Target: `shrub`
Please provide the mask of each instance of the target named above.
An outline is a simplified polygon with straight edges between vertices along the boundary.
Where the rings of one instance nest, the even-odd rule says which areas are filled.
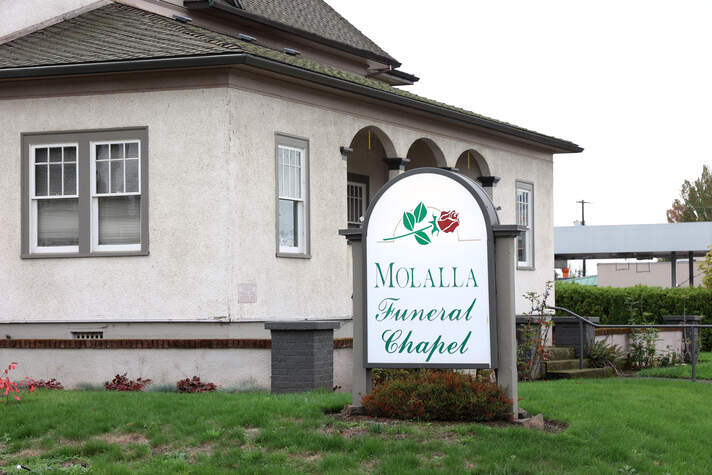
[[[127,377],[127,373],[120,374],[122,375],[116,374],[112,381],[108,381],[104,383],[104,386],[107,391],[144,391],[142,390],[153,381],[150,379],[137,378],[137,380],[131,380]]]
[[[666,315],[701,315],[705,318],[702,323],[712,322],[712,289],[693,287],[668,288],[639,286],[623,288],[600,287],[586,286],[576,284],[557,282],[555,286],[556,305],[570,310],[582,316],[600,316],[602,324],[628,324],[631,316],[630,302],[635,302],[638,309],[638,314],[634,323],[641,323],[646,313],[652,323],[665,324],[662,317]]]
[[[603,341],[597,341],[588,346],[587,350],[588,356],[592,367],[612,367],[616,370],[623,365],[625,361],[625,355],[618,345],[610,345]]]
[[[6,397],[6,405],[9,401],[11,393],[13,398],[19,401],[21,400],[20,395],[20,388],[27,387],[29,394],[35,391],[34,381],[29,378],[26,378],[22,381],[18,383],[14,382],[10,379],[10,372],[16,369],[17,363],[12,361],[3,372],[4,376],[0,378],[0,394]]]
[[[627,365],[632,369],[638,369],[651,368],[656,366],[657,354],[656,342],[659,340],[659,332],[653,328],[641,328],[639,329],[633,329],[629,335],[629,343],[627,359]]]
[[[402,419],[476,421],[511,420],[512,416],[511,412],[512,402],[494,383],[474,379],[471,375],[449,370],[434,370],[420,369],[411,371],[401,370],[385,373],[386,377],[380,379],[371,392],[363,397],[362,402],[367,414],[372,416]]]
[[[201,382],[199,377],[193,376],[192,378],[188,378],[181,380],[176,383],[177,391],[180,393],[182,393],[212,392],[217,390],[217,386],[211,382],[207,383]]]
[[[517,337],[517,367],[519,380],[530,381],[542,377],[542,363],[550,359],[550,354],[546,352],[544,347],[553,323],[547,307],[552,288],[552,281],[547,281],[542,295],[535,292],[528,292],[522,296],[530,302],[531,312],[524,312],[525,324],[518,328]]]
[[[64,388],[62,384],[54,378],[47,380],[41,380],[43,379],[33,381],[34,386],[36,389],[57,390],[63,390]],[[24,387],[28,385],[27,381],[20,384]]]
[[[708,352],[712,351],[712,328],[703,328],[699,329],[700,343],[699,342],[700,347],[700,351]]]
[[[660,367],[664,367],[675,366],[682,364],[684,362],[684,358],[682,354],[676,351],[669,346],[667,346],[666,351],[658,358],[657,362]]]

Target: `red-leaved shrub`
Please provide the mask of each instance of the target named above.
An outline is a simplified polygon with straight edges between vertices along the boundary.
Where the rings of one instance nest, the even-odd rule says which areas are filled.
[[[10,372],[16,369],[17,363],[12,361],[4,371],[4,376],[0,378],[0,392],[6,399],[6,405],[9,399],[9,395],[12,394],[12,397],[18,401],[22,398],[19,397],[21,387],[26,387],[29,393],[34,392],[35,388],[33,379],[28,378],[24,378],[24,380],[18,383],[14,382],[10,379]]]
[[[142,390],[153,381],[150,379],[137,378],[137,380],[131,380],[127,377],[127,373],[120,374],[122,375],[116,374],[112,381],[108,381],[104,383],[105,389],[108,391],[144,391]]]
[[[63,390],[64,388],[62,384],[54,378],[47,380],[37,380],[34,384],[36,388],[50,390]]]
[[[417,370],[400,370],[377,373],[373,391],[362,398],[362,402],[367,414],[372,416],[406,419],[455,421],[488,421],[512,419],[512,402],[495,384],[485,380],[477,380],[470,375],[450,370],[435,370],[419,369]]]
[[[192,378],[188,378],[181,380],[176,383],[177,388],[177,392],[182,393],[212,392],[217,390],[217,386],[211,382],[207,383],[201,382],[199,377],[193,376]]]

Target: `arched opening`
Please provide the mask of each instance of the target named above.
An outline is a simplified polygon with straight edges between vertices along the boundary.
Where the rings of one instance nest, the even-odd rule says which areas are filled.
[[[358,131],[351,142],[350,147],[353,151],[348,155],[347,170],[347,223],[349,227],[358,227],[370,201],[376,193],[388,180],[388,167],[383,158],[395,157],[395,150],[392,142],[384,132],[376,127],[368,126]]]
[[[490,176],[490,170],[484,158],[481,154],[474,150],[470,149],[462,153],[458,159],[455,166],[460,174],[464,175],[476,181],[478,177],[486,176]]]
[[[430,139],[424,138],[420,138],[413,143],[409,149],[406,157],[411,161],[406,166],[406,170],[424,167],[446,167],[446,161],[444,155],[438,146]]]

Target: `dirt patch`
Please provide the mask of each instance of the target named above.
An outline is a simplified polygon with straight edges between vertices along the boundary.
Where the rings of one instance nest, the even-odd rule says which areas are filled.
[[[117,444],[123,446],[130,444],[149,444],[148,440],[143,434],[137,433],[107,433],[94,437],[94,439],[104,441],[110,444]]]
[[[379,435],[375,431],[369,430],[369,426],[384,424],[391,427],[400,426],[430,431],[435,428],[444,429],[437,435],[440,439],[456,441],[462,436],[456,432],[445,430],[450,427],[468,426],[473,424],[493,428],[503,428],[520,425],[507,421],[473,422],[433,421],[424,421],[420,422],[360,415],[345,416],[341,413],[326,413],[328,418],[353,424],[353,426],[343,427],[337,427],[330,425],[322,429],[322,433],[329,434],[339,434],[349,438],[355,435],[362,435],[368,433],[372,435]],[[545,420],[545,432],[560,433],[565,431],[568,427],[567,423],[554,420]],[[382,435],[394,438],[410,438],[413,434],[388,431]]]
[[[213,443],[205,443],[200,446],[196,447],[192,446],[187,446],[181,447],[189,456],[193,458],[200,455],[211,455],[213,451]]]
[[[293,460],[298,460],[304,462],[310,463],[314,463],[320,461],[322,457],[322,455],[318,453],[297,453],[295,454],[293,453],[288,455],[289,458]]]
[[[86,467],[89,465],[84,461],[76,459],[70,459],[63,461],[60,465],[61,467],[66,468],[70,468],[76,466]]]
[[[368,432],[366,428],[361,426],[345,427],[336,427],[332,425],[328,425],[328,426],[318,429],[319,432],[325,435],[332,436],[340,436],[350,440],[355,436],[359,436],[364,435]]]
[[[564,422],[552,420],[545,420],[545,431],[552,433],[562,433],[568,428],[568,424]]]
[[[375,465],[375,461],[373,460],[366,460],[361,463],[361,467],[362,467],[364,472],[367,473],[372,473],[374,470]]]
[[[25,448],[19,451],[12,454],[11,453],[12,457],[20,459],[25,458],[32,458],[41,456],[47,453],[43,450],[38,448],[30,447],[29,448]]]
[[[252,440],[256,439],[260,432],[260,428],[244,428],[244,431],[247,438]]]

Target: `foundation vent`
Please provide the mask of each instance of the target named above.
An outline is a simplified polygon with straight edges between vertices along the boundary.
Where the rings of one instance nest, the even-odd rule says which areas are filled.
[[[103,339],[103,331],[71,331],[72,339],[90,340]]]

